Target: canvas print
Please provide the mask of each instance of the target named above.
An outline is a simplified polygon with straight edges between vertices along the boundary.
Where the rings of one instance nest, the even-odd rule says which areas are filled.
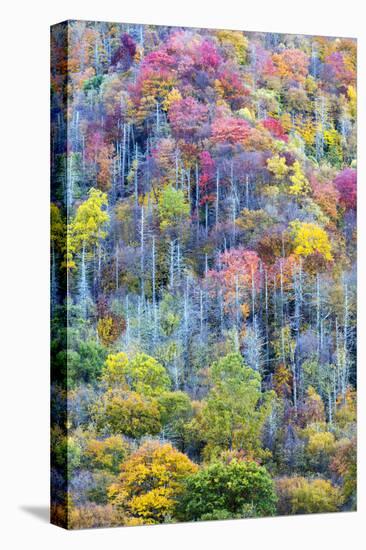
[[[347,38],[68,20],[51,28],[51,333],[52,337],[51,440],[51,522],[70,529],[154,524],[347,511],[356,510],[356,40]]]

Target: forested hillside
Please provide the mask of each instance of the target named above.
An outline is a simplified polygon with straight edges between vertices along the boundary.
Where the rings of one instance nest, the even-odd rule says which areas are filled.
[[[51,41],[51,177],[52,485],[52,521],[72,528],[157,523],[352,510],[356,505],[356,43],[352,39],[70,21],[53,27]]]

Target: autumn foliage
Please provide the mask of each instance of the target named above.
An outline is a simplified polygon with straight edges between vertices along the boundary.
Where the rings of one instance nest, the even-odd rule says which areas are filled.
[[[353,39],[300,35],[69,20],[53,28],[51,38],[51,371],[52,521],[69,528],[151,524],[351,510],[356,508],[357,336],[356,256],[357,248],[357,130],[356,43]]]

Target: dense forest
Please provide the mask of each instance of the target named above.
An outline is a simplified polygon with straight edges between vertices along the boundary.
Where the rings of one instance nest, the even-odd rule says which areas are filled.
[[[54,26],[51,33],[51,287],[52,382],[51,403],[52,521],[69,528],[148,524],[353,510],[356,506],[356,45],[353,39],[72,21]]]

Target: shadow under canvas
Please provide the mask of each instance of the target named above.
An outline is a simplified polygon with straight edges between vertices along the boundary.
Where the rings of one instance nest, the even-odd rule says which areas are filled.
[[[49,523],[50,519],[50,510],[48,506],[20,506],[20,509],[25,512],[37,518],[43,522]]]

